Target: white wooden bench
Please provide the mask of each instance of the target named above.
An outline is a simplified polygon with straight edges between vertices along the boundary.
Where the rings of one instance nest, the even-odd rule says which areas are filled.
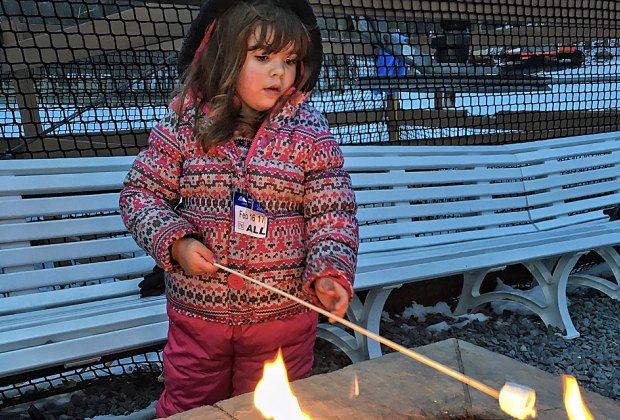
[[[387,146],[343,147],[347,167],[356,190],[361,241],[355,288],[369,291],[363,304],[356,298],[348,315],[351,320],[378,333],[383,306],[391,291],[406,283],[463,273],[464,283],[455,314],[463,314],[487,302],[507,299],[526,305],[548,325],[565,330],[567,339],[579,336],[568,314],[566,294],[567,282],[595,288],[616,299],[620,298],[620,258],[613,245],[620,244],[620,222],[610,222],[601,210],[620,203],[620,132],[609,133],[501,146],[447,146],[429,147]],[[512,264],[523,264],[532,274],[544,293],[545,301],[540,302],[519,291],[481,293],[480,287],[486,275]],[[335,325],[321,325],[320,336],[337,344],[355,361],[382,355],[379,344],[358,334],[352,335]],[[590,251],[596,252],[609,264],[616,281],[572,272],[580,257]]]
[[[488,301],[508,299],[525,304],[548,324],[564,329],[568,338],[578,336],[568,314],[565,290],[568,281],[597,288],[618,299],[618,284],[602,279],[571,273],[580,256],[592,250],[600,254],[618,277],[620,258],[611,245],[620,244],[620,222],[609,222],[601,209],[620,203],[620,132],[503,146],[343,146],[359,205],[361,243],[355,290],[368,292],[363,302],[356,297],[347,316],[354,322],[378,333],[382,309],[391,291],[403,284],[454,274],[464,274],[464,286],[456,313],[465,313]],[[137,283],[153,266],[153,260],[144,254],[128,235],[118,214],[118,191],[134,157],[0,161],[0,379],[1,385],[25,374],[88,364],[165,342],[167,326],[163,297],[140,298]],[[485,274],[520,262],[530,270],[545,292],[547,302],[534,302],[518,292],[478,293]],[[336,325],[321,325],[318,335],[339,345],[353,361],[381,355],[379,343],[349,333]]]

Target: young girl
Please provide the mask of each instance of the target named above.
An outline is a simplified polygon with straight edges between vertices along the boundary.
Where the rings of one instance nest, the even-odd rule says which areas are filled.
[[[323,307],[340,317],[345,315],[351,297],[358,242],[356,206],[348,175],[342,169],[343,157],[323,115],[305,103],[320,71],[322,57],[321,38],[312,9],[305,0],[213,0],[203,2],[202,10],[191,27],[179,57],[182,87],[171,103],[169,114],[152,129],[148,148],[139,154],[125,181],[120,201],[123,219],[137,241],[165,271],[169,324],[168,342],[164,350],[165,389],[157,405],[159,418],[254,390],[265,364],[281,347],[291,381],[310,375],[318,315],[297,303],[213,266],[216,262]]]

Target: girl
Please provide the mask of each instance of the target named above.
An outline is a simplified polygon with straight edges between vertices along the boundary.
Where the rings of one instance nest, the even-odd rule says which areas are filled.
[[[348,175],[342,170],[343,156],[322,115],[305,102],[318,78],[322,57],[321,38],[312,9],[305,0],[213,0],[204,2],[201,11],[191,27],[179,57],[182,86],[171,103],[169,114],[152,129],[148,148],[139,154],[125,181],[120,201],[123,220],[137,241],[165,271],[169,324],[168,341],[164,351],[165,389],[157,405],[157,416],[164,417],[254,390],[265,364],[281,347],[291,381],[308,376],[312,367],[317,315],[298,304],[238,277],[217,270],[214,261],[321,306],[337,315],[344,316],[351,298],[358,243],[356,206]]]

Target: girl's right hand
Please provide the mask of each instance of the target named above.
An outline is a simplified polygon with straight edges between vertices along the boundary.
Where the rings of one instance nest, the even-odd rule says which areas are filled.
[[[211,263],[218,262],[212,251],[199,241],[193,238],[185,237],[175,241],[171,247],[171,256],[183,269],[189,275],[195,276],[207,273],[213,273],[219,269]]]

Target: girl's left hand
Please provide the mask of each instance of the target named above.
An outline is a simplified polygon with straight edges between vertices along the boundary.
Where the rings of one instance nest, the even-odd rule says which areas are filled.
[[[348,308],[349,302],[349,296],[345,288],[337,282],[330,278],[324,277],[315,281],[315,289],[318,299],[327,310],[333,314],[340,317],[344,317]],[[332,323],[337,322],[330,318],[328,322]]]

